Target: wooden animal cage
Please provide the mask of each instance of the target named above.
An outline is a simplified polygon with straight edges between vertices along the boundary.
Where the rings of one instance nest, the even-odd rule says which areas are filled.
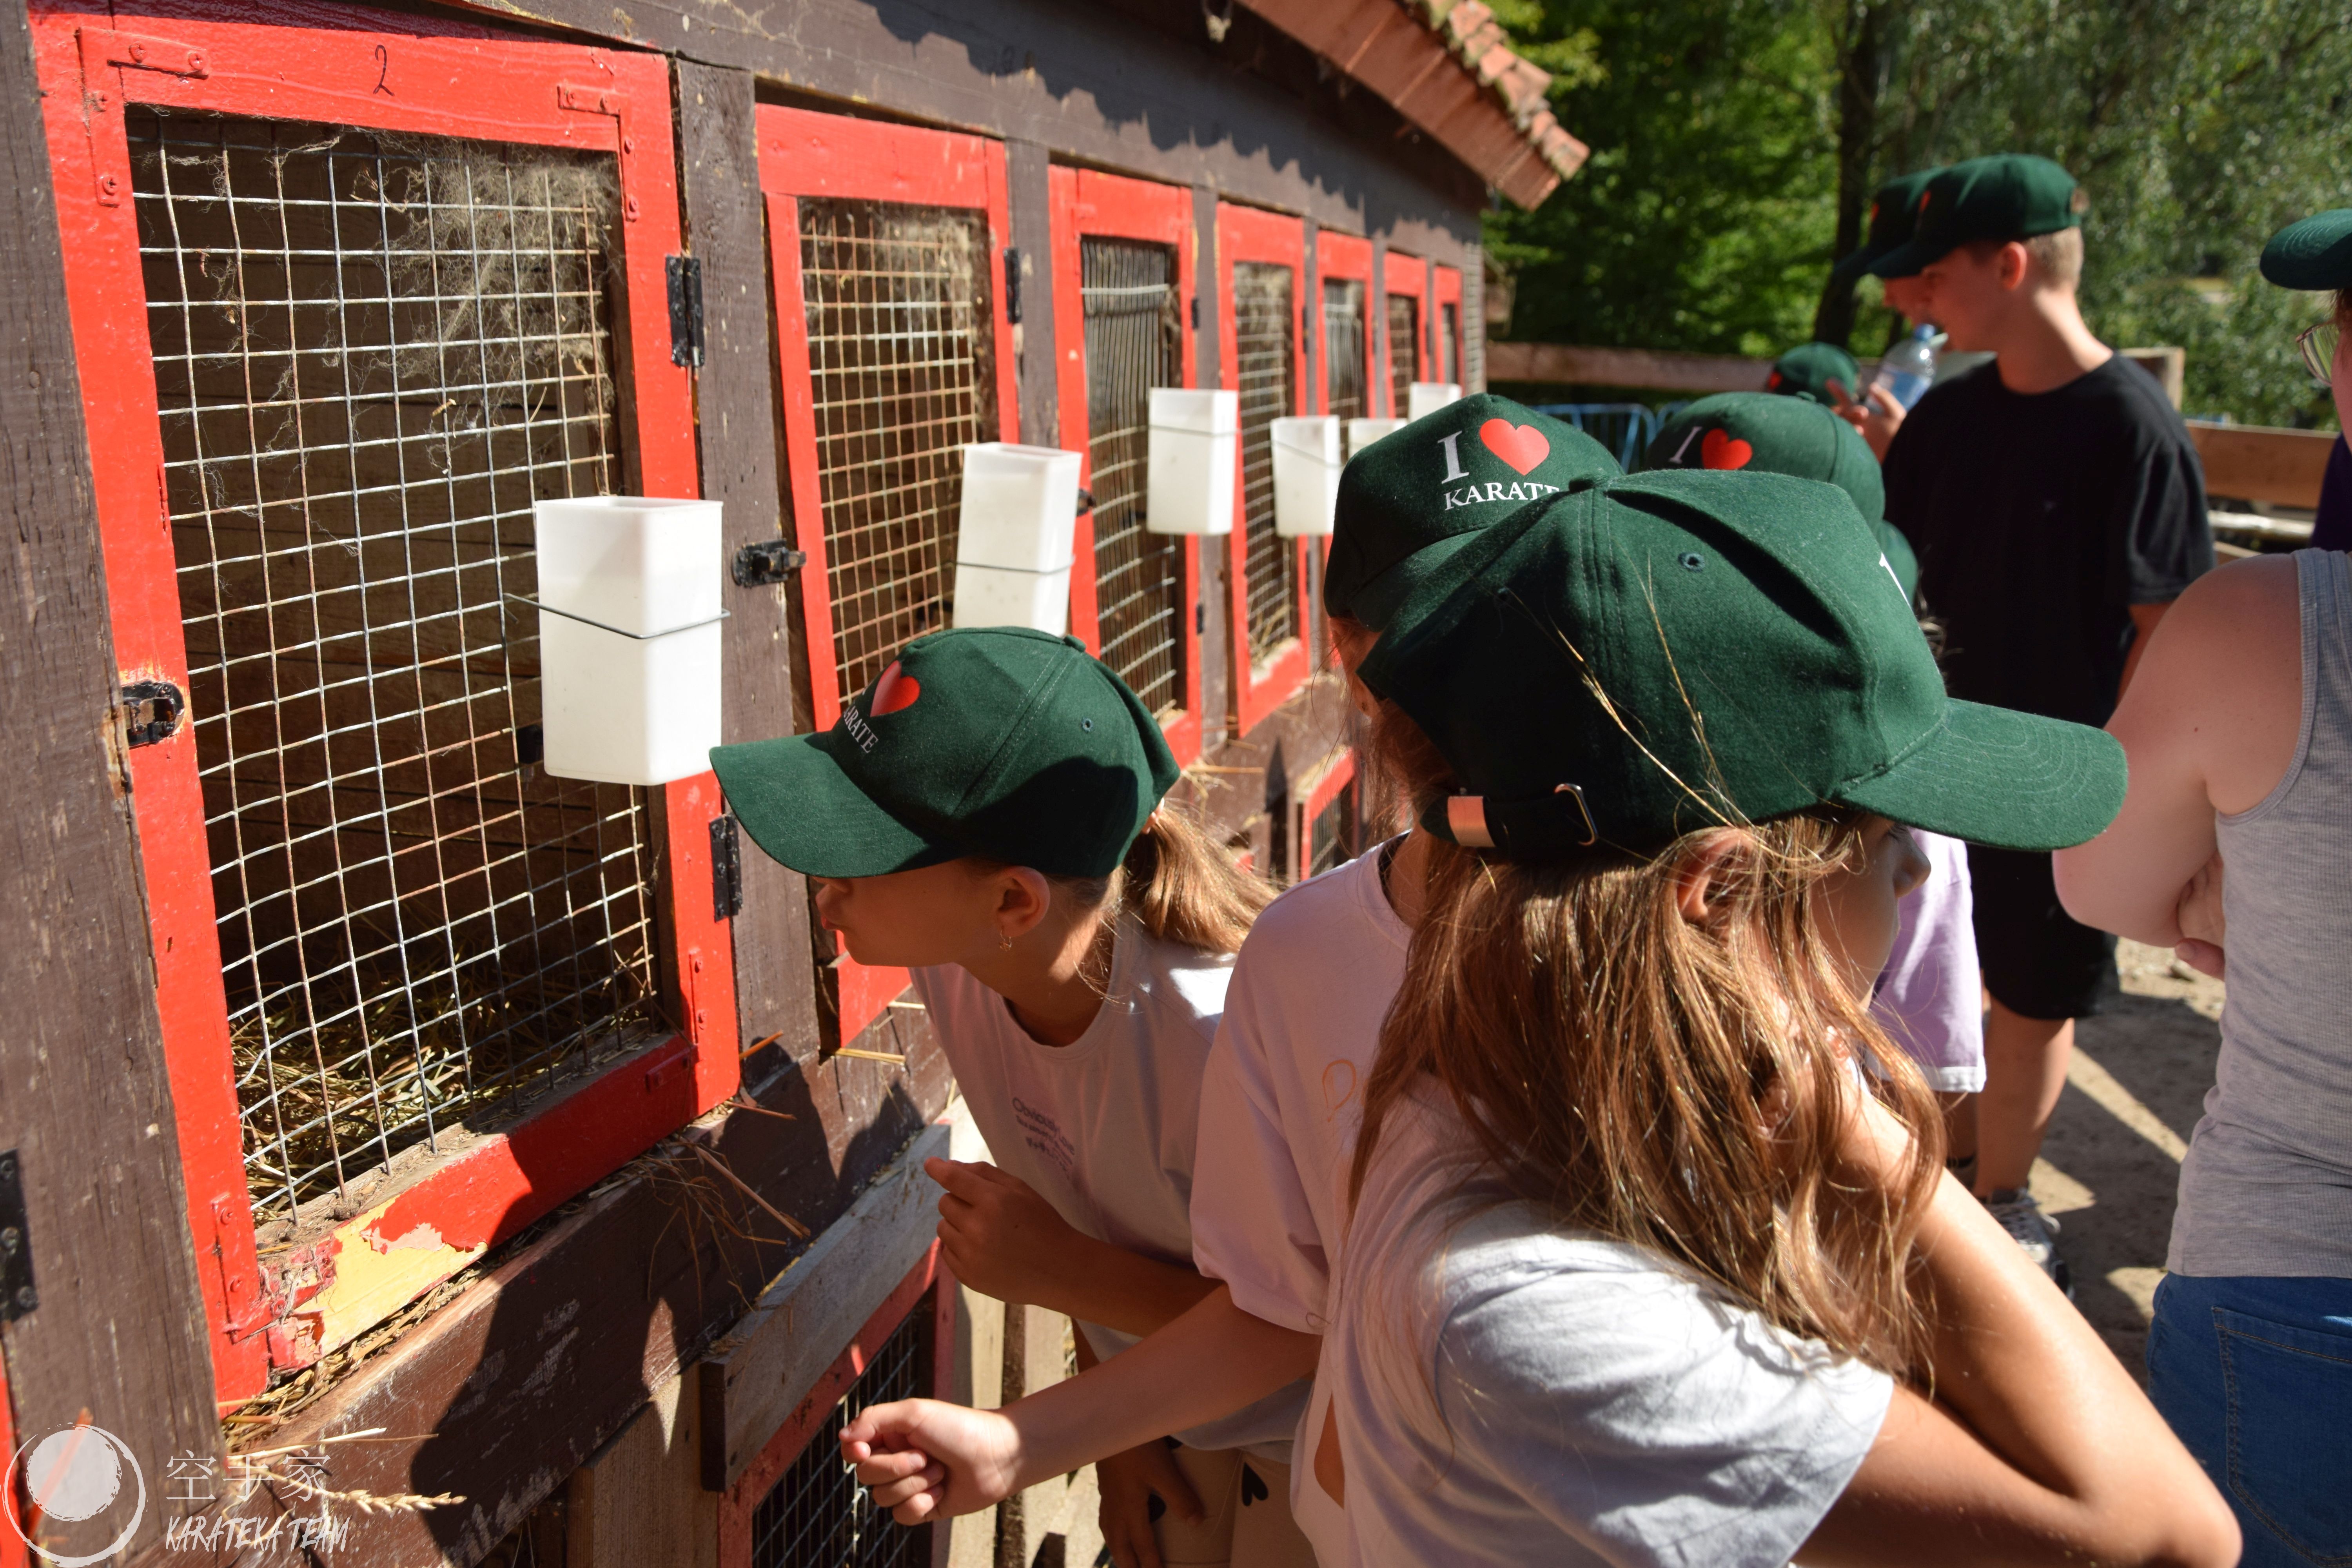
[[[220,1398],[236,1402],[379,1321],[735,1088],[731,949],[714,910],[709,859],[719,795],[708,775],[650,792],[550,779],[537,766],[539,649],[535,632],[532,503],[544,498],[630,490],[692,498],[697,483],[688,376],[670,359],[663,271],[678,241],[667,66],[658,57],[502,40],[49,13],[34,16],[127,726],[122,765],[139,821],[162,1018]]]
[[[1191,189],[1058,166],[1050,174],[1060,445],[1084,454],[1083,478],[1092,508],[1079,518],[1072,587],[1071,631],[1119,674],[1158,716],[1180,765],[1199,757],[1202,733],[1200,547],[1198,538],[1149,532],[1144,511],[1150,388],[1191,385],[1195,379],[1193,200]]]
[[[1435,380],[1459,385],[1465,384],[1461,309],[1463,279],[1460,268],[1439,262],[1432,267],[1436,319],[1433,322]]]
[[[1306,237],[1303,225],[1297,219],[1227,203],[1218,205],[1217,241],[1223,309],[1220,313],[1223,384],[1238,394],[1240,437],[1235,524],[1230,538],[1233,644],[1232,718],[1242,730],[1251,728],[1304,683],[1309,673],[1305,540],[1282,537],[1275,531],[1272,425],[1274,418],[1311,411],[1304,372],[1303,287]]]
[[[1003,146],[993,140],[764,106],[757,119],[775,303],[788,509],[797,542],[807,557],[798,590],[813,727],[825,730],[913,637],[950,626],[963,446],[1018,431],[1015,364],[1003,289],[996,281],[1008,235]],[[852,1040],[907,987],[905,970],[866,967],[841,952],[826,963],[824,987],[839,1044]]]
[[[1316,237],[1316,260],[1323,306],[1319,353],[1321,368],[1314,411],[1346,418],[1381,415],[1375,386],[1380,356],[1373,329],[1373,247],[1367,238],[1318,229]]]
[[[1440,380],[1429,369],[1426,325],[1427,264],[1420,258],[1391,249],[1384,253],[1382,269],[1386,331],[1381,358],[1387,371],[1391,416],[1402,418],[1409,415],[1409,386],[1415,381]]]

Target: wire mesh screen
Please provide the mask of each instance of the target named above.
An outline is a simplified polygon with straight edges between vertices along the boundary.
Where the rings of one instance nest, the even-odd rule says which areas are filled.
[[[1344,419],[1367,416],[1366,359],[1365,285],[1360,279],[1326,279],[1322,285],[1322,316],[1328,413]]]
[[[840,1457],[838,1436],[851,1416],[868,1405],[930,1394],[929,1300],[924,1298],[877,1352],[842,1401],[810,1436],[802,1454],[756,1506],[752,1531],[751,1568],[916,1568],[929,1562],[929,1531],[898,1526],[873,1505]]]
[[[803,199],[799,204],[802,283],[814,392],[816,454],[839,696],[845,700],[877,679],[907,640],[950,624],[963,445],[997,439],[997,403],[988,230],[980,212],[862,201]]]
[[[1293,270],[1280,264],[1237,262],[1234,278],[1239,427],[1244,480],[1248,646],[1253,659],[1262,659],[1285,642],[1298,637],[1296,552],[1292,542],[1276,533],[1271,422],[1296,408]]]
[[[396,1154],[620,1054],[655,1011],[648,815],[641,792],[546,778],[528,763],[539,714],[536,621],[501,596],[534,594],[533,501],[614,489],[620,458],[611,328],[618,185],[610,158],[283,122],[157,114],[131,108],[128,126],[194,721],[250,1185],[260,1221],[289,1221],[308,1200],[351,1190]]]
[[[1440,305],[1439,370],[1437,379],[1442,382],[1458,384],[1462,382],[1459,308],[1456,303],[1447,302]]]
[[[1340,865],[1361,852],[1362,831],[1357,783],[1353,778],[1344,784],[1309,826],[1307,876],[1312,877]]]
[[[1389,350],[1393,416],[1406,417],[1410,405],[1410,385],[1418,378],[1419,301],[1413,297],[1391,293],[1386,297]]]
[[[1175,256],[1165,245],[1084,237],[1081,241],[1081,271],[1100,656],[1156,714],[1181,709],[1184,693],[1181,624],[1185,609],[1181,538],[1146,531],[1144,511],[1149,389],[1181,384],[1182,359]]]

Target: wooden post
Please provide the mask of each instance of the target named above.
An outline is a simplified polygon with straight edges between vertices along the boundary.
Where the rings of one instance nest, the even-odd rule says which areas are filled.
[[[17,1442],[33,1442],[85,1416],[126,1444],[152,1493],[131,1550],[160,1537],[168,1462],[184,1453],[215,1465],[220,1452],[210,1357],[169,1093],[133,825],[115,758],[123,736],[91,478],[60,258],[59,224],[25,10],[16,7],[0,22],[0,495],[10,548],[0,616],[0,784],[12,821],[0,845],[0,1142],[23,1191],[36,1306],[15,1302],[0,1335]],[[131,1522],[135,1492],[127,1479],[113,1505],[57,1542],[61,1553],[97,1552]]]

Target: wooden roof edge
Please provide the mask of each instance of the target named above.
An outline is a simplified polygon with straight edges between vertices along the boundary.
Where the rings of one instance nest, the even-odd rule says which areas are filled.
[[[1376,93],[1503,194],[1523,207],[1532,208],[1580,169],[1590,149],[1559,123],[1548,102],[1550,76],[1510,48],[1507,33],[1481,0],[1242,0],[1244,5]],[[1466,134],[1457,83],[1467,78],[1480,110],[1509,127],[1509,140]],[[1402,33],[1412,47],[1398,48]]]

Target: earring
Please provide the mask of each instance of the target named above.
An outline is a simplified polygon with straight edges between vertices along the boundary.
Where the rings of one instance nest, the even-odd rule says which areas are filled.
[[[1009,951],[1013,948],[1013,939],[1009,935],[1001,934],[1001,946],[1003,950]]]

